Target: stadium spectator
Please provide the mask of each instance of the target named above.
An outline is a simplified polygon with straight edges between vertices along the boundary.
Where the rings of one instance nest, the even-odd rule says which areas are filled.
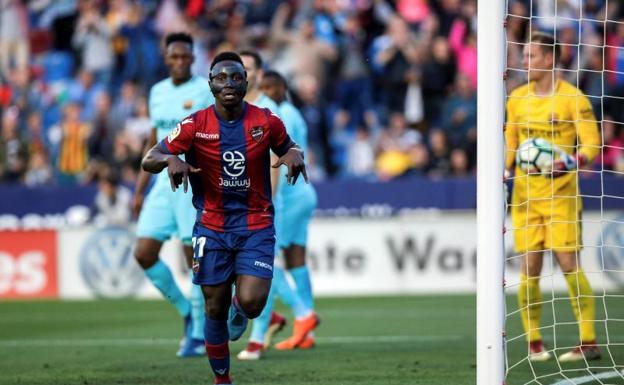
[[[93,74],[96,83],[102,84],[106,84],[110,81],[113,62],[113,54],[110,41],[112,34],[107,22],[101,14],[97,4],[94,0],[86,0],[81,7],[80,14],[76,27],[72,41],[73,46],[82,52],[81,60],[83,68]]]
[[[53,179],[53,171],[49,163],[47,156],[44,152],[37,152],[32,154],[29,161],[28,168],[24,178],[24,183],[28,186],[32,187],[50,184]]]
[[[430,52],[422,68],[422,92],[425,102],[424,107],[425,119],[429,122],[434,122],[439,119],[442,106],[446,97],[450,92],[456,76],[456,66],[448,42],[444,37],[438,36],[433,41]]]
[[[457,68],[460,73],[469,77],[471,88],[476,89],[477,83],[477,58],[476,33],[472,30],[468,20],[461,18],[457,18],[452,25],[449,37],[449,43],[456,59]]]
[[[135,102],[133,115],[126,120],[123,133],[127,139],[128,143],[132,152],[138,154],[142,152],[145,143],[151,131],[152,126],[148,114],[148,102],[145,97],[141,97]]]
[[[112,125],[116,131],[120,131],[124,129],[126,121],[132,116],[135,111],[135,106],[137,102],[138,92],[135,82],[130,81],[125,81],[122,85],[120,91],[119,96],[113,104],[112,109],[110,112]]]
[[[382,93],[383,91],[382,101],[385,111],[392,112],[403,112],[405,103],[405,98],[408,87],[408,83],[407,74],[411,67],[417,65],[421,59],[421,54],[415,35],[409,31],[407,23],[398,16],[395,15],[388,24],[386,33],[373,41],[372,45],[374,66],[377,70],[377,74],[381,81]]]
[[[347,175],[351,177],[370,179],[374,174],[375,158],[374,149],[371,136],[367,129],[361,127],[356,130],[353,138],[347,148],[347,171]]]
[[[421,148],[417,149],[412,153],[413,148],[421,144],[422,140],[422,135],[417,131],[408,128],[405,118],[401,113],[396,112],[390,115],[389,127],[381,132],[379,138],[376,151],[377,154],[376,163],[377,174],[381,180],[389,180],[404,175],[411,167],[421,168],[425,167],[422,161],[423,157]],[[415,164],[415,160],[420,163]]]
[[[80,104],[81,110],[81,118],[86,121],[92,121],[95,117],[97,100],[99,94],[105,90],[103,83],[96,83],[93,74],[89,71],[83,68],[79,73],[77,79],[73,80],[69,86],[68,91],[68,97],[71,102]]]
[[[468,156],[465,150],[461,148],[455,148],[451,151],[450,158],[450,175],[453,177],[464,177],[469,176],[469,161]]]
[[[63,109],[63,118],[56,130],[60,131],[61,137],[58,162],[59,182],[64,183],[74,183],[78,181],[82,172],[86,170],[88,159],[88,151],[87,144],[89,136],[91,132],[91,126],[80,118],[81,108],[79,104],[70,101]]]
[[[441,129],[432,129],[429,134],[430,158],[430,166],[429,175],[434,178],[440,178],[450,174],[450,150],[446,136],[446,134]]]
[[[98,192],[95,199],[96,212],[94,223],[98,226],[106,226],[117,225],[121,226],[130,224],[131,214],[130,205],[132,194],[129,189],[120,184],[118,176],[112,170],[108,169],[100,174],[98,181]]]
[[[27,11],[21,1],[17,0],[0,0],[0,76],[7,76],[12,69],[23,69],[27,68],[29,60],[29,23]]]
[[[365,114],[374,114],[373,109],[373,102],[371,84],[369,72],[364,55],[365,34],[358,18],[358,14],[350,13],[343,24],[342,33],[339,43],[339,55],[340,59],[338,80],[336,86],[337,100],[338,108],[342,111],[349,113],[349,127],[356,127],[363,124]]]
[[[90,159],[106,160],[111,161],[112,145],[117,130],[111,109],[111,98],[108,92],[102,91],[97,96],[95,110],[95,115],[90,124],[92,128],[88,141],[88,149]]]
[[[21,181],[27,167],[28,157],[28,145],[25,139],[21,134],[18,127],[19,111],[17,107],[14,106],[7,109],[2,116],[1,127],[0,156],[0,179],[4,181],[11,182]]]
[[[315,26],[313,20],[309,18],[305,18],[300,21],[295,31],[287,30],[286,25],[291,8],[287,3],[283,3],[278,8],[272,22],[271,29],[271,43],[277,50],[276,57],[273,63],[273,67],[290,79],[292,83],[297,83],[300,78],[310,75],[318,79],[321,86],[325,84],[326,75],[326,63],[335,61],[337,57],[337,49],[325,40],[318,39],[315,34]]]
[[[476,130],[477,116],[476,93],[472,88],[468,76],[464,74],[458,74],[455,85],[454,94],[444,103],[440,125],[445,132],[453,147],[457,147],[464,144],[470,130]]]

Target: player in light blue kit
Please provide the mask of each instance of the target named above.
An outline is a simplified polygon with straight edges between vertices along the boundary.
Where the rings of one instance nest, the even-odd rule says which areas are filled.
[[[319,320],[314,310],[312,291],[309,272],[305,263],[305,256],[309,223],[317,204],[317,195],[312,185],[298,182],[292,186],[283,183],[284,174],[282,170],[277,170],[280,174],[272,180],[274,192],[276,239],[276,255],[283,251],[287,268],[297,286],[294,290],[289,284],[282,269],[274,265],[273,285],[263,312],[254,321],[249,342],[246,348],[236,356],[243,360],[255,360],[260,358],[263,350],[267,348],[273,333],[272,326],[277,325],[278,318],[272,310],[275,294],[292,309],[295,319],[293,336],[275,346],[278,350],[303,349],[312,347],[315,343],[312,331],[318,324]],[[270,97],[278,106],[277,113],[283,121],[289,134],[301,142],[302,149],[307,147],[307,126],[299,111],[286,99],[287,85],[283,77],[277,72],[269,71],[264,74],[260,88],[264,95]]]
[[[203,295],[199,286],[192,285],[190,301],[184,296],[176,283],[168,266],[158,258],[163,242],[172,237],[178,237],[184,244],[184,252],[190,269],[193,252],[191,244],[192,232],[197,213],[192,204],[191,193],[184,193],[182,188],[172,193],[167,173],[159,173],[151,190],[144,201],[144,193],[152,175],[141,169],[136,187],[133,204],[133,213],[139,216],[137,228],[137,240],[135,250],[135,258],[145,271],[147,277],[166,299],[174,305],[184,321],[184,337],[177,355],[181,357],[201,356],[205,354],[204,336],[204,318]],[[149,114],[153,129],[146,151],[169,135],[183,118],[214,103],[215,100],[211,92],[206,78],[191,75],[193,41],[190,35],[183,33],[175,33],[167,36],[165,40],[165,63],[169,69],[169,77],[154,85],[150,90],[149,103]]]

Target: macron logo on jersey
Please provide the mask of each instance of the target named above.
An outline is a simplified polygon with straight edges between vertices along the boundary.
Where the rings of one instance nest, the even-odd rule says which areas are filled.
[[[195,137],[212,141],[215,141],[220,139],[220,135],[217,133],[210,133],[196,132],[195,135]]]

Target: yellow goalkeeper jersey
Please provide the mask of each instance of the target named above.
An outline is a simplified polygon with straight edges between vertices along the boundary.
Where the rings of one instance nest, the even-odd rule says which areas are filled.
[[[505,135],[507,148],[506,165],[507,170],[514,165],[516,150],[520,144],[529,138],[542,138],[570,154],[581,153],[589,162],[600,152],[601,140],[598,130],[598,125],[588,98],[577,88],[565,81],[558,79],[555,85],[553,94],[549,96],[539,96],[534,93],[534,82],[517,88],[508,97]],[[573,196],[578,194],[576,172],[567,173],[557,178],[552,178],[549,174],[528,176],[517,166],[515,172],[513,201],[517,203],[525,201],[529,198],[550,198],[554,196]]]

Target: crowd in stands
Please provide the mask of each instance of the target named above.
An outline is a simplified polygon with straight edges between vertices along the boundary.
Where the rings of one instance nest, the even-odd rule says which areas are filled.
[[[151,129],[146,95],[153,84],[168,75],[162,59],[162,40],[166,33],[184,31],[195,37],[193,73],[207,77],[210,61],[219,51],[253,49],[260,51],[268,67],[283,74],[289,81],[291,97],[309,125],[308,173],[315,182],[329,178],[356,178],[373,181],[385,181],[413,174],[436,178],[472,176],[476,169],[476,95],[477,75],[476,0],[0,0],[0,182],[32,185],[88,183],[110,177],[111,169],[124,184],[135,184],[143,147]],[[617,1],[587,0],[510,0],[508,21],[508,89],[526,82],[520,55],[529,30],[556,31],[562,46],[562,74],[590,95],[601,124],[605,145],[603,167],[624,172],[624,111],[615,106],[624,92],[624,8]],[[556,24],[551,17],[555,1],[559,17]],[[529,23],[530,8],[536,17]]]

